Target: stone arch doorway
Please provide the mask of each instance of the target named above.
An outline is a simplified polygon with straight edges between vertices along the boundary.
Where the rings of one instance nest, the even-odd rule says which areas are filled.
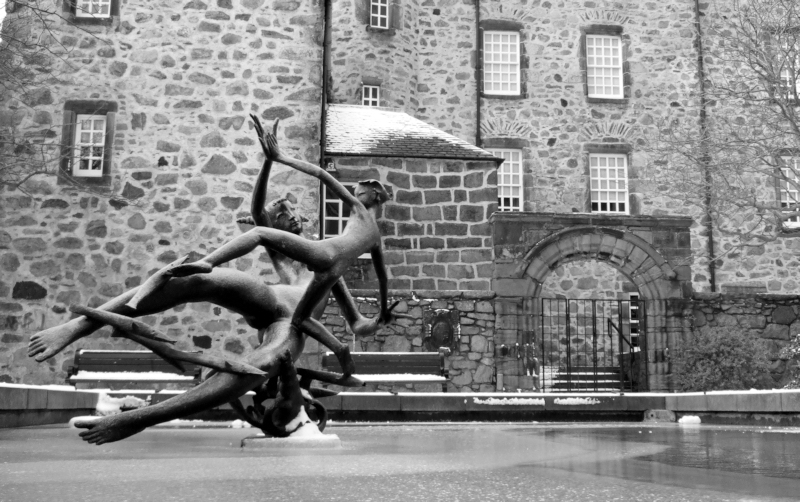
[[[516,258],[496,259],[495,290],[498,296],[498,323],[504,323],[500,316],[505,315],[505,326],[510,326],[513,316],[517,333],[536,333],[535,319],[540,316],[542,284],[555,268],[575,261],[596,260],[610,265],[635,284],[641,298],[646,303],[648,379],[646,388],[650,390],[670,390],[669,367],[666,355],[684,328],[682,314],[685,302],[691,295],[689,264],[691,253],[688,232],[691,220],[687,218],[630,217],[626,218],[599,217],[595,215],[563,216],[548,215],[548,221],[542,221],[541,215],[529,214],[532,225],[522,225],[523,221],[501,218],[495,219],[495,251],[497,256],[512,255],[511,250],[518,252]],[[511,222],[520,229],[513,248],[502,230],[511,230]],[[676,266],[669,262],[667,258],[686,257],[686,261]],[[523,252],[519,243],[524,240],[532,241]],[[559,219],[568,220],[559,228]],[[575,224],[582,218],[586,224]]]
[[[585,258],[557,264],[542,282],[538,304],[541,313],[531,319],[535,326],[535,339],[524,341],[533,344],[539,364],[539,383],[544,392],[593,392],[616,391],[636,392],[647,386],[647,366],[643,358],[647,353],[646,321],[642,317],[647,311],[647,303],[641,299],[638,287],[615,267],[606,262],[592,258]]]

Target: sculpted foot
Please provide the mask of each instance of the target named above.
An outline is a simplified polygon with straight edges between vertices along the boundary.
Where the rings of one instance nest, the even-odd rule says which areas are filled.
[[[28,348],[28,357],[34,357],[37,362],[42,362],[52,357],[60,352],[67,346],[80,338],[80,335],[70,322],[38,332],[31,337]]]
[[[136,434],[144,430],[144,428],[136,427],[125,423],[128,421],[123,419],[123,414],[105,417],[99,420],[83,421],[77,421],[73,424],[78,428],[87,429],[79,434],[82,439],[91,444],[101,445],[107,443],[121,440]]]

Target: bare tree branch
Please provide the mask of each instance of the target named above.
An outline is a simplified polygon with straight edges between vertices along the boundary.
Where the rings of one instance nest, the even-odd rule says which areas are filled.
[[[699,89],[693,97],[694,105],[674,112],[659,124],[658,133],[647,140],[645,148],[650,159],[644,175],[648,189],[692,207],[712,218],[714,231],[726,238],[721,257],[742,248],[761,246],[776,239],[787,225],[800,225],[800,163],[791,159],[800,157],[800,114],[797,83],[800,79],[800,4],[794,0],[749,0],[745,2],[733,2],[730,10],[716,9],[706,12],[704,24],[705,68],[704,96]],[[701,135],[698,118],[702,101],[707,104],[707,128]]]

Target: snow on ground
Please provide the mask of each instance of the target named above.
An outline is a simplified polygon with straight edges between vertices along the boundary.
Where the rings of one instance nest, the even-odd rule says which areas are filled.
[[[516,398],[518,397],[510,398],[495,398],[491,397],[484,399],[480,399],[476,397],[473,400],[475,404],[494,405],[531,405],[544,406],[545,402],[543,398]]]
[[[99,393],[98,402],[96,407],[96,411],[99,415],[104,416],[121,413],[124,407],[126,409],[140,408],[147,405],[146,401],[140,398],[131,396],[119,397],[112,397],[104,393]]]
[[[251,423],[238,419],[231,422],[230,427],[236,429],[246,428],[250,428],[252,427]]]

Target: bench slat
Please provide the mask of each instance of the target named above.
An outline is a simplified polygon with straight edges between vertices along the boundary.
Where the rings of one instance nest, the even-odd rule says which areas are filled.
[[[160,359],[160,357],[153,352],[133,351],[99,351],[81,350],[78,355],[82,358],[109,359]]]
[[[164,366],[151,364],[145,365],[115,364],[111,365],[107,364],[81,364],[77,369],[84,371],[96,371],[117,372],[122,371],[136,373],[142,373],[150,371],[158,371],[162,373],[173,373],[177,374],[192,373],[196,372],[195,367],[186,368],[186,371],[181,371],[176,367],[169,365]]]
[[[91,384],[145,383],[149,384],[170,383],[195,384],[199,383],[200,367],[192,363],[182,363],[186,371],[182,372],[153,352],[147,351],[102,351],[80,350],[75,354],[74,364],[67,379],[68,383],[75,385],[80,383]],[[90,372],[90,376],[76,374],[79,372]],[[153,372],[162,374],[154,378],[155,375],[145,375]],[[103,373],[109,374],[104,377]]]
[[[443,355],[438,352],[393,353],[381,352],[351,353],[357,372],[353,375],[366,383],[389,383],[402,384],[406,383],[429,384],[441,384],[443,389],[446,393],[447,371],[443,367]],[[337,372],[341,371],[338,360],[331,352],[324,354],[321,362],[324,369]]]

